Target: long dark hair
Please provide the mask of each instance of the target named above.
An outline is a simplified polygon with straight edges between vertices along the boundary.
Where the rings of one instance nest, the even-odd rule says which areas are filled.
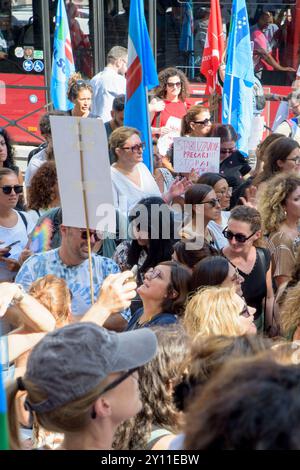
[[[6,130],[4,128],[0,128],[0,136],[3,136],[5,143],[7,147],[7,157],[5,161],[3,163],[3,167],[5,168],[9,168],[18,173],[14,158],[14,149],[12,145],[10,137]]]
[[[170,294],[175,290],[179,295],[175,297],[168,297],[164,299],[161,305],[161,312],[171,313],[175,314],[179,316],[183,316],[185,304],[190,290],[191,275],[188,269],[183,265],[174,261],[167,261],[158,264],[161,265],[170,267],[171,273],[171,281],[168,290],[168,294]]]
[[[162,198],[156,197],[149,197],[141,200],[132,210],[129,215],[129,222],[136,225],[137,230],[140,230],[142,222],[144,230],[146,228],[149,239],[149,245],[147,249],[147,256],[138,273],[138,281],[141,281],[140,274],[145,272],[150,268],[164,261],[170,260],[173,252],[174,234],[174,218],[173,214],[165,203]],[[140,254],[144,247],[140,246],[137,241],[133,239],[130,245],[128,256],[128,265],[133,266],[138,263]],[[170,232],[168,238],[163,237],[164,232],[163,228],[170,227]],[[157,210],[157,216],[153,217],[153,210]]]
[[[191,290],[194,291],[201,287],[208,286],[216,286],[221,285],[228,276],[229,268],[229,263],[227,259],[222,256],[214,256],[212,257],[207,257],[197,263],[194,269],[192,277],[191,286]]]

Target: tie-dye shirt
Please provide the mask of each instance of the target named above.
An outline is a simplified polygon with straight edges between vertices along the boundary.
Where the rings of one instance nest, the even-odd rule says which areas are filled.
[[[74,316],[79,315],[84,315],[91,305],[89,266],[89,261],[87,260],[76,266],[68,266],[63,263],[59,255],[59,249],[55,249],[49,251],[35,254],[25,261],[17,275],[15,281],[20,284],[28,291],[32,283],[36,280],[48,274],[52,274],[65,280],[72,294],[72,312]],[[92,259],[94,294],[94,300],[98,298],[103,281],[109,274],[118,273],[120,270],[117,264],[109,258],[93,254]],[[129,320],[131,315],[129,309],[121,313],[124,319]]]

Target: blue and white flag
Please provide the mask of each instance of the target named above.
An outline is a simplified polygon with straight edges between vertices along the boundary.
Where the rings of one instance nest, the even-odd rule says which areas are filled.
[[[223,91],[222,110],[222,122],[225,124],[231,124],[235,129],[239,136],[237,144],[237,148],[244,153],[248,154],[248,142],[251,130],[253,114],[253,94],[254,74],[248,17],[245,0],[233,0],[232,9],[232,17],[227,48],[227,58]]]
[[[65,5],[63,0],[59,0],[57,6],[55,31],[54,35],[53,54],[51,85],[50,89],[52,102],[55,109],[66,111],[72,109],[73,107],[72,103],[67,98],[67,90],[69,78],[75,71],[73,55],[68,20],[66,12]]]
[[[144,14],[144,0],[131,0],[130,5],[129,33],[128,46],[128,69],[126,79],[127,83],[126,88],[126,99],[124,125],[136,128],[142,133],[142,140],[147,144],[143,155],[144,162],[151,172],[152,170],[152,141],[150,121],[148,106],[148,100],[147,91],[159,85],[159,83],[151,46]]]

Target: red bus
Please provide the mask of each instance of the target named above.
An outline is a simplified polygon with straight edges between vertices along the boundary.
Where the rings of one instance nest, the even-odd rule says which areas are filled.
[[[41,140],[38,128],[39,117],[51,106],[49,87],[51,72],[52,47],[57,0],[0,0],[0,126],[6,127],[15,142],[27,144],[39,144]],[[104,67],[106,54],[113,45],[127,46],[129,6],[131,0],[66,0],[76,69],[89,79]],[[158,70],[168,66],[180,67],[186,72],[191,82],[192,100],[201,101],[204,90],[204,78],[199,73],[210,7],[210,1],[193,0],[194,32],[194,51],[181,51],[179,46],[182,29],[184,7],[185,1],[177,0],[144,0],[145,12]],[[282,67],[292,67],[297,70],[300,60],[300,0],[269,0],[262,1],[246,0],[250,27],[255,29],[260,16],[263,12],[270,12],[272,19],[266,32],[272,45],[272,53]],[[264,69],[261,74],[261,79],[266,91],[287,95],[289,90],[296,73]],[[221,0],[221,5],[224,33],[228,32],[231,12],[231,1]],[[269,102],[265,111],[266,122],[270,127],[279,103]]]

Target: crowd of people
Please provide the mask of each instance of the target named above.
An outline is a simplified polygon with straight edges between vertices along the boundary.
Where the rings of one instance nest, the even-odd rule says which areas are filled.
[[[46,142],[30,156],[25,176],[25,195],[22,176],[14,161],[13,147],[7,131],[0,129],[0,291],[1,363],[7,388],[10,446],[14,449],[188,449],[300,449],[297,408],[300,404],[298,393],[300,318],[299,312],[300,284],[300,149],[297,131],[287,133],[285,123],[261,142],[256,150],[256,167],[252,167],[245,156],[237,150],[238,136],[232,126],[213,122],[209,108],[198,104],[191,107],[188,97],[189,83],[183,72],[171,67],[160,72],[159,85],[149,103],[153,141],[154,173],[143,164],[144,143],[138,130],[123,125],[125,100],[126,48],[116,46],[109,52],[107,68],[89,83],[76,74],[69,80],[68,97],[75,107],[67,115],[103,119],[107,133],[117,232],[114,241],[95,230],[66,226],[63,221],[49,116],[65,114],[54,110],[41,118],[40,128]],[[172,139],[179,135],[187,137],[220,137],[220,173],[179,174],[174,171]],[[42,251],[32,243],[32,232],[41,228],[46,219],[52,225],[50,245]],[[300,92],[294,91],[288,99],[299,129]],[[91,299],[88,237],[90,241],[94,298]]]

